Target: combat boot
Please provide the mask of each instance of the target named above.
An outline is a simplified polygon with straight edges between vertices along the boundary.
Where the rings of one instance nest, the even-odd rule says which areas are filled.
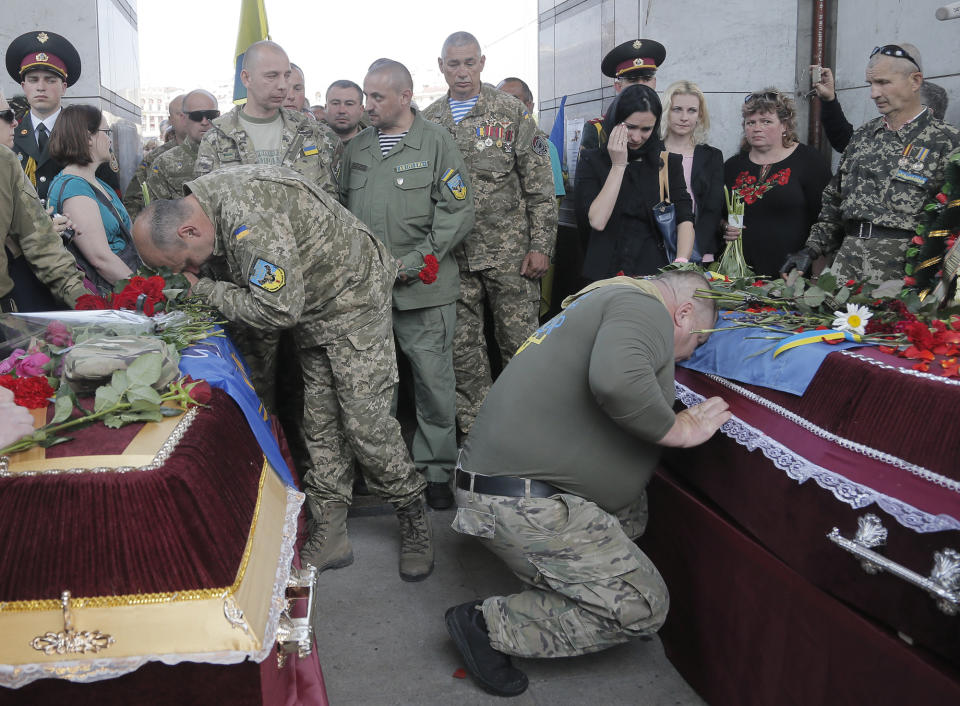
[[[432,573],[434,566],[434,556],[431,527],[422,497],[403,507],[397,508],[400,530],[400,545],[399,568],[400,577],[405,581],[413,582],[425,579]]]
[[[312,516],[309,537],[300,552],[301,563],[314,565],[319,573],[327,569],[341,568],[352,564],[354,559],[346,528],[347,504],[338,502],[322,502],[316,501],[308,496],[308,502]]]

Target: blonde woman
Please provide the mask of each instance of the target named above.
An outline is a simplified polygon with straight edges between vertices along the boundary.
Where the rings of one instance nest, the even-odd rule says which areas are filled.
[[[722,244],[718,237],[723,205],[723,156],[720,150],[707,144],[710,121],[704,94],[694,82],[683,80],[675,82],[668,87],[664,96],[665,115],[661,125],[662,136],[666,150],[682,156],[684,177],[694,206],[695,222],[695,255],[699,254],[704,262],[713,261]]]

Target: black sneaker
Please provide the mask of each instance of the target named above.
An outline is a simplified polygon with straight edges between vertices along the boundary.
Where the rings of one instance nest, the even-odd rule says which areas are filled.
[[[482,688],[490,693],[501,696],[515,696],[523,693],[528,688],[528,678],[522,671],[513,667],[510,657],[496,650],[491,647],[485,621],[478,602],[473,601],[450,608],[446,611],[445,620],[448,632],[461,653],[466,667]]]
[[[444,510],[453,506],[454,498],[448,482],[427,482],[425,494],[427,503],[430,507],[436,510]]]

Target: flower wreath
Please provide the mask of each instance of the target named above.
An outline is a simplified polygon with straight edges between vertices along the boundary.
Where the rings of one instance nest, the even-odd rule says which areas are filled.
[[[922,301],[936,285],[940,277],[945,254],[953,247],[960,233],[960,164],[960,150],[955,150],[948,158],[945,175],[946,179],[940,191],[933,200],[925,205],[918,226],[906,252],[904,286],[917,292]]]

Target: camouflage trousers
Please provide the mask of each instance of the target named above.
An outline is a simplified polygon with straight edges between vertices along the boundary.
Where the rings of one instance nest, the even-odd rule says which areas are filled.
[[[852,278],[877,283],[889,280],[901,280],[904,276],[905,254],[910,241],[905,238],[877,238],[863,239],[848,235],[844,238],[830,270],[835,272],[839,280]]]
[[[484,303],[488,300],[493,316],[495,337],[504,367],[526,339],[539,326],[539,282],[519,275],[518,268],[511,266],[474,272],[460,270],[460,295],[456,307],[456,323],[454,341],[454,370],[456,378],[457,421],[462,433],[468,433],[493,382],[484,332]]]
[[[355,461],[370,490],[399,507],[413,501],[425,488],[425,480],[415,470],[402,437],[399,424],[390,412],[393,389],[398,379],[391,317],[388,313],[364,327],[325,346],[299,347],[304,380],[304,438],[312,466],[305,476],[305,493],[316,502],[351,502]]]
[[[560,494],[547,498],[517,498],[478,494],[457,488],[456,496],[458,508],[452,527],[455,531],[476,536],[529,587],[518,594],[488,598],[481,604],[493,649],[520,657],[567,657],[599,651],[624,642],[631,637],[651,634],[663,626],[670,602],[666,585],[653,563],[628,537],[615,517],[591,502],[574,495]]]

